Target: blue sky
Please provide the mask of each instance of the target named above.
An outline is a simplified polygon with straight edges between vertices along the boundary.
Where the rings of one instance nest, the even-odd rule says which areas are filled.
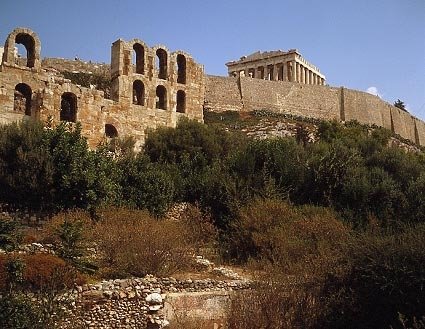
[[[110,63],[110,44],[118,38],[126,40],[139,38],[151,45],[164,44],[172,51],[181,49],[191,54],[196,61],[204,65],[207,74],[226,75],[225,63],[256,51],[297,48],[306,59],[316,65],[326,75],[328,84],[361,90],[372,90],[385,100],[392,103],[399,98],[407,104],[410,112],[421,119],[425,119],[425,0],[268,0],[258,1],[226,0],[205,1],[199,0],[160,1],[130,0],[73,0],[69,1],[55,0],[2,0],[0,15],[0,43],[4,43],[7,36],[15,27],[27,27],[35,31],[41,39],[43,57],[56,57],[73,58],[77,56],[82,59]]]

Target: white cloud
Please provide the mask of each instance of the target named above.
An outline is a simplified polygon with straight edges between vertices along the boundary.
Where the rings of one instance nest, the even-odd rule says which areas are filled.
[[[372,86],[368,88],[367,88],[366,92],[373,95],[380,97],[381,97],[381,95],[378,91],[377,87]]]

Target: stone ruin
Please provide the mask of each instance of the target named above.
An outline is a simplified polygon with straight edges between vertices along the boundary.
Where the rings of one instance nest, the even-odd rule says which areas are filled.
[[[17,28],[10,33],[5,43],[0,70],[0,123],[7,123],[32,118],[55,125],[63,121],[71,123],[80,122],[83,134],[92,148],[113,138],[132,136],[136,142],[136,150],[144,143],[146,131],[161,126],[175,127],[178,120],[183,117],[203,122],[203,111],[231,111],[248,112],[265,110],[288,115],[324,120],[349,121],[354,120],[367,125],[385,127],[404,139],[419,145],[425,146],[425,122],[373,95],[343,87],[333,87],[325,85],[325,77],[316,66],[305,60],[297,50],[257,52],[226,64],[230,77],[222,77],[205,75],[203,66],[195,62],[190,55],[182,51],[171,52],[163,45],[150,47],[138,39],[127,41],[119,39],[112,44],[110,65],[87,63],[78,59],[68,60],[49,58],[41,59],[41,43],[35,32],[25,28]],[[108,91],[91,85],[84,87],[65,78],[64,72],[71,73],[95,74],[108,77]],[[26,56],[19,57],[15,47],[20,43],[26,50]]]
[[[110,73],[111,83],[111,99],[107,99],[102,91],[76,85],[53,70],[43,68],[41,57],[41,43],[35,32],[24,28],[17,28],[10,33],[5,43],[0,72],[0,123],[7,123],[28,118],[32,118],[56,124],[62,121],[73,123],[80,122],[82,126],[82,133],[86,136],[91,147],[95,147],[106,139],[117,137],[133,136],[139,145],[143,143],[146,129],[161,126],[174,127],[180,116],[203,122],[204,78],[203,66],[196,63],[189,54],[182,51],[170,52],[165,46],[159,45],[151,48],[138,38],[127,42],[120,39],[112,44]],[[16,44],[22,44],[26,50],[26,58],[17,57]]]

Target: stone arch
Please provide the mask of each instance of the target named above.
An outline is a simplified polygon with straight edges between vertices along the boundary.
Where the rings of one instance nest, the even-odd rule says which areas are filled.
[[[138,74],[144,74],[145,72],[145,48],[141,42],[136,41],[133,45],[133,52],[135,56],[134,60],[133,65],[135,65],[135,73]]]
[[[156,66],[155,64],[158,74],[158,78],[166,80],[168,75],[167,69],[168,65],[168,54],[166,50],[162,48],[158,48],[156,51]]]
[[[40,57],[41,45],[40,41],[36,33],[28,29],[22,28],[17,28],[10,33],[5,43],[3,58],[3,62],[11,65],[14,64],[18,64],[18,59],[15,52],[15,44],[22,44],[25,48],[27,52],[27,56],[26,67],[38,69],[41,67]]]
[[[118,132],[115,126],[111,124],[105,124],[105,136],[108,138],[117,138],[118,136]]]
[[[32,89],[27,84],[21,83],[20,83],[15,86],[14,97],[14,111],[20,112],[24,112],[25,114],[26,115],[31,116]]]
[[[77,98],[75,94],[70,92],[66,92],[62,94],[61,99],[60,120],[63,121],[72,122],[76,122],[77,116]]]
[[[177,61],[177,83],[186,84],[186,57],[182,54],[177,54],[176,63]]]
[[[166,86],[160,85],[156,87],[156,108],[166,110],[167,108],[167,91],[165,87]]]
[[[186,95],[185,91],[181,90],[179,90],[177,91],[176,100],[176,111],[180,113],[185,113],[186,111]]]
[[[143,82],[140,80],[135,80],[133,83],[133,104],[136,105],[145,105],[145,88]]]

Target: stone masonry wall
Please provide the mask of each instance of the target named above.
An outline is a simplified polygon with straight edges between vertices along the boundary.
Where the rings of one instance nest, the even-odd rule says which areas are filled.
[[[95,64],[78,60],[46,59],[41,63],[40,58],[41,43],[36,34],[29,29],[17,28],[9,34],[5,46],[5,51],[0,67],[0,123],[8,123],[30,118],[36,119],[56,125],[61,121],[80,122],[82,126],[82,134],[87,137],[89,145],[93,148],[109,138],[132,136],[136,141],[136,149],[144,143],[146,129],[155,129],[159,126],[167,126],[174,127],[181,116],[203,122],[204,78],[203,66],[198,64],[187,54],[181,51],[171,53],[163,46],[149,47],[137,39],[127,42],[120,39],[112,45],[112,100],[106,99],[103,91],[86,88],[77,85],[57,74],[59,70],[90,72],[106,74],[107,67],[103,64]],[[74,103],[72,121],[61,117],[62,100],[64,95]],[[137,72],[133,56],[133,50],[136,43],[144,49],[142,59],[144,72]],[[24,44],[31,55],[29,59],[16,58],[14,51],[15,42]],[[30,98],[29,107],[17,106],[17,100],[22,99],[22,92],[27,92]],[[163,56],[162,67],[166,67],[165,73],[160,76],[156,60],[159,51]],[[134,84],[137,80],[139,87],[137,98]],[[112,131],[113,136],[107,134],[107,128]],[[158,95],[158,87],[165,91]],[[184,76],[183,80],[179,77]]]
[[[194,280],[190,279],[180,280],[171,277],[167,278],[158,278],[148,275],[143,278],[121,279],[111,280],[77,287],[67,294],[67,298],[73,301],[67,312],[66,320],[60,327],[66,329],[74,328],[78,325],[83,327],[100,329],[105,328],[162,328],[166,323],[177,324],[181,321],[193,321],[208,325],[212,329],[225,322],[232,292],[238,290],[250,288],[250,282],[243,280],[235,280],[227,281],[207,279]],[[157,298],[152,303],[152,296]]]
[[[271,81],[247,78],[241,78],[240,81],[244,110],[251,111],[257,109],[269,109],[279,112],[283,112],[295,115],[318,118],[328,120],[339,118],[339,89],[322,86],[301,84],[281,81]]]
[[[205,100],[206,107],[210,110],[220,112],[224,110],[249,111],[266,109],[268,110],[300,116],[328,120],[334,119],[344,121],[356,120],[365,124],[381,126],[389,129],[395,133],[420,145],[425,146],[425,123],[419,119],[414,117],[407,112],[401,110],[373,95],[364,92],[343,88],[338,88],[316,85],[307,85],[289,82],[260,80],[246,77],[234,78],[224,78],[218,79],[207,76]],[[237,88],[240,92],[240,100],[243,108],[234,106],[236,97],[234,92],[227,92]]]
[[[214,110],[219,112],[224,111],[243,111],[243,104],[242,104],[240,91],[238,85],[237,78],[231,77],[225,77],[205,75],[205,84],[207,88],[205,89],[204,106],[206,108],[210,108]]]

